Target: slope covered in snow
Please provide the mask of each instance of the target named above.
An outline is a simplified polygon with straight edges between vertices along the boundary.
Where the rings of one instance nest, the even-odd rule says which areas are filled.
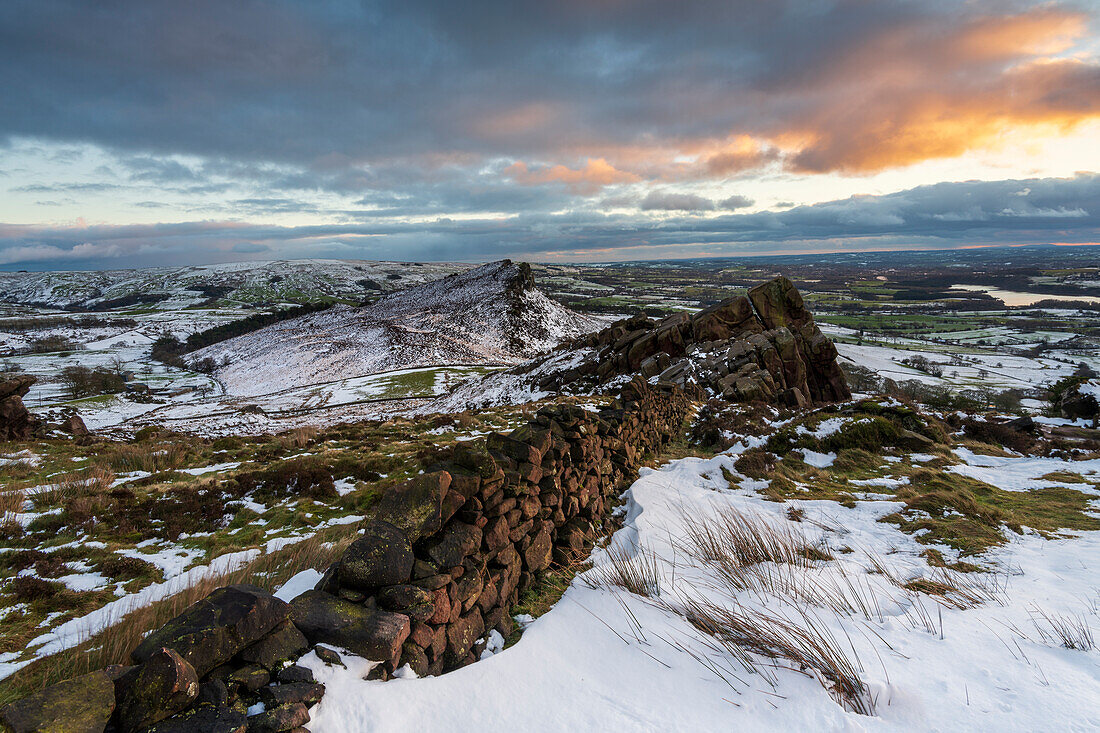
[[[800,522],[791,521],[787,505],[768,500],[749,488],[730,488],[722,474],[736,474],[736,457],[761,439],[751,439],[711,459],[685,458],[643,473],[625,495],[625,526],[592,558],[594,567],[578,577],[553,609],[528,625],[519,643],[502,651],[487,650],[479,663],[439,677],[416,678],[409,670],[392,682],[363,681],[372,664],[344,652],[345,667],[323,665],[312,652],[302,660],[328,688],[324,700],[311,711],[311,730],[328,733],[376,730],[533,731],[597,730],[636,731],[871,731],[1094,730],[1100,721],[1097,653],[1059,646],[1048,619],[1080,618],[1095,624],[1094,579],[1088,565],[1100,546],[1098,531],[1051,542],[1031,533],[1017,537],[988,557],[999,569],[976,580],[993,588],[995,599],[965,610],[898,587],[889,578],[911,579],[930,572],[921,557],[924,546],[879,519],[896,508],[895,501],[862,501],[849,508],[830,501],[799,501]],[[862,713],[838,701],[820,672],[747,652],[740,659],[673,610],[692,601],[812,626],[853,662],[865,685]],[[804,569],[764,576],[776,581],[768,590],[733,592],[717,567],[692,557],[684,548],[692,521],[729,511],[803,537],[833,553],[834,560]],[[615,576],[615,566],[646,557],[652,598],[641,597],[599,579]],[[835,607],[775,591],[786,587],[823,590]]]
[[[571,338],[599,328],[599,321],[564,308],[536,290],[529,266],[505,260],[389,294],[368,307],[341,307],[287,321],[194,352],[193,359],[211,358],[222,366],[216,374],[230,395],[258,395],[289,388],[405,368],[459,364],[511,364],[529,358]]]

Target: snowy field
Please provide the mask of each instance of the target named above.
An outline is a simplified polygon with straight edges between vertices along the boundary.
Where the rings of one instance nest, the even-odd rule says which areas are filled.
[[[721,472],[732,472],[742,446],[711,459],[686,458],[644,473],[626,493],[626,522],[606,550],[594,552],[594,567],[578,577],[552,610],[528,625],[518,644],[493,655],[493,639],[481,662],[441,677],[418,679],[407,669],[403,678],[384,683],[361,680],[371,664],[345,654],[346,668],[324,666],[311,652],[303,661],[328,688],[324,700],[311,711],[310,729],[322,733],[406,730],[439,731],[518,731],[609,730],[623,731],[814,730],[849,731],[1085,731],[1100,728],[1100,653],[1061,647],[1050,620],[1077,619],[1095,629],[1100,598],[1092,565],[1100,550],[1100,531],[1052,541],[1028,532],[986,556],[996,570],[977,579],[990,597],[978,606],[963,610],[900,587],[895,583],[931,575],[914,538],[876,520],[898,509],[894,501],[864,501],[849,509],[830,501],[801,501],[802,522],[787,519],[787,505],[766,501],[749,488],[730,489]],[[685,548],[689,520],[734,510],[828,549],[835,559],[778,572],[789,580],[766,589],[734,590],[715,567]],[[679,608],[702,601],[752,618],[775,617],[804,628],[812,624],[858,672],[864,714],[838,701],[825,674],[749,652],[737,656],[686,621]],[[655,568],[650,599],[604,581],[626,557]],[[985,480],[1007,479],[1003,488],[1022,488],[1010,475],[985,473]],[[818,588],[827,604],[793,589]],[[874,572],[878,562],[888,573]]]

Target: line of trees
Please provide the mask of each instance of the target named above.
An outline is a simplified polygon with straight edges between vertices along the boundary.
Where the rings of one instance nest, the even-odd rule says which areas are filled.
[[[280,310],[269,313],[259,313],[192,334],[184,341],[171,334],[163,335],[153,343],[151,353],[153,359],[169,365],[181,368],[188,367],[183,357],[187,353],[248,333],[255,331],[275,323],[321,311],[332,307],[333,302],[319,302]],[[200,371],[213,371],[215,366],[210,358],[200,362]]]

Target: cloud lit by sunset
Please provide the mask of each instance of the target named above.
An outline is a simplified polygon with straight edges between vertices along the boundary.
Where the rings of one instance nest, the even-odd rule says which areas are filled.
[[[0,190],[0,265],[11,268],[95,267],[306,256],[480,260],[506,255],[536,259],[668,257],[805,250],[807,241],[845,250],[1095,241],[1100,234],[1100,47],[1095,10],[1069,3],[800,1],[548,3],[351,2],[242,4],[205,1],[179,5],[14,0],[0,7]]]

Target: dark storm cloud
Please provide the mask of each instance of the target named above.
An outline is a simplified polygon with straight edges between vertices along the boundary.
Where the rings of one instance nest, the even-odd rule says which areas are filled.
[[[1080,175],[1071,179],[1042,179],[934,184],[883,196],[860,196],[782,211],[705,217],[695,216],[649,221],[588,211],[560,214],[539,213],[496,219],[453,220],[444,217],[421,222],[387,221],[295,227],[209,222],[164,225],[68,227],[19,227],[0,224],[0,263],[13,267],[20,263],[110,266],[226,260],[240,254],[262,253],[266,257],[324,256],[375,259],[490,259],[505,256],[545,259],[564,255],[605,261],[657,254],[662,257],[803,250],[814,243],[842,241],[840,249],[895,249],[917,246],[952,246],[960,243],[1015,244],[1062,242],[1100,242],[1100,175]]]
[[[252,254],[478,260],[502,254],[616,256],[642,250],[675,256],[697,247],[737,250],[835,240],[835,246],[897,246],[913,239],[935,243],[1096,239],[1095,179],[950,184],[770,212],[736,213],[754,202],[704,191],[705,184],[760,174],[872,173],[931,159],[954,157],[996,142],[1006,129],[1069,129],[1100,116],[1100,64],[1087,42],[1096,23],[1087,6],[1007,0],[775,0],[515,0],[511,2],[402,0],[189,0],[5,0],[0,8],[0,152],[15,141],[57,169],[97,165],[82,153],[92,145],[107,151],[97,179],[7,176],[6,190],[112,203],[179,214],[196,222],[150,226],[54,227],[0,226],[0,262],[151,264]],[[328,221],[317,226],[267,227],[263,221]],[[91,204],[88,220],[102,220]]]
[[[121,150],[186,153],[244,163],[283,162],[307,167],[323,188],[353,190],[380,184],[375,167],[396,160],[429,168],[446,165],[448,156],[505,156],[577,166],[596,149],[618,150],[607,159],[623,176],[722,176],[758,166],[778,156],[772,144],[728,144],[728,136],[795,133],[807,139],[791,163],[806,170],[868,169],[954,152],[1002,118],[1066,122],[1100,112],[1100,73],[1093,59],[1030,67],[1057,38],[1079,36],[1086,18],[1068,6],[1052,5],[1025,12],[1025,4],[986,0],[966,4],[861,0],[762,2],[755,0],[669,0],[461,2],[414,0],[298,2],[197,0],[191,2],[10,0],[0,5],[0,134],[93,142]],[[653,147],[687,149],[700,155],[700,167],[681,171]],[[186,175],[185,165],[173,171],[145,171],[145,176]],[[857,79],[869,93],[854,99],[850,87]],[[945,130],[920,132],[942,121]]]

